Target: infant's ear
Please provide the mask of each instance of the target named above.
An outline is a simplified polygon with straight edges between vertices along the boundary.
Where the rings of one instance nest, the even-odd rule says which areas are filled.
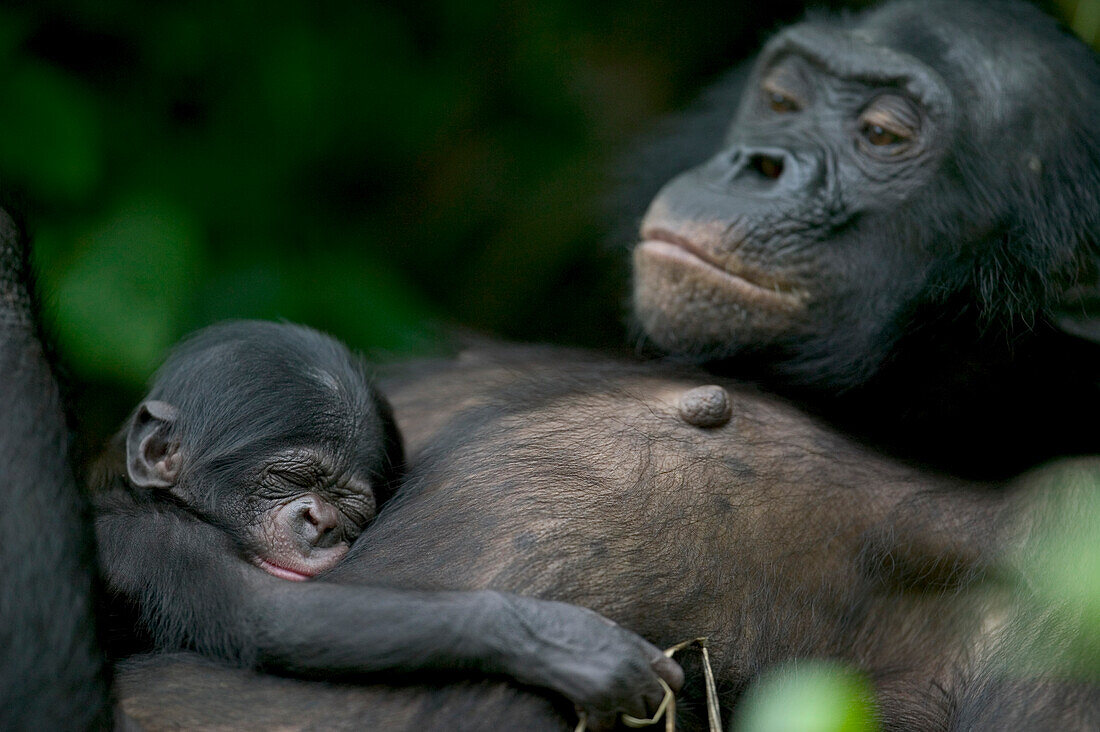
[[[142,403],[136,411],[128,429],[126,440],[126,462],[129,479],[135,486],[144,487],[169,488],[175,485],[182,458],[178,442],[167,439],[177,418],[177,408],[165,402],[151,400]]]

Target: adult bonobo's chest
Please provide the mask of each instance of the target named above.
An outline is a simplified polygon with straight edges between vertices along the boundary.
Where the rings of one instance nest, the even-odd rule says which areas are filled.
[[[382,384],[409,441],[410,469],[406,484],[331,576],[343,580],[431,588],[496,588],[587,605],[662,644],[707,634],[732,675],[755,650],[737,646],[747,636],[760,636],[767,616],[785,615],[784,637],[828,649],[841,622],[820,624],[821,614],[842,618],[869,579],[864,567],[871,536],[887,535],[899,505],[938,483],[859,448],[777,399],[731,381],[701,393],[692,391],[714,379],[698,372],[609,360],[567,350],[504,348],[426,367],[420,375]],[[716,391],[728,400],[728,421],[717,419],[700,428],[698,398],[711,399]],[[928,505],[927,523],[953,526],[960,520]]]

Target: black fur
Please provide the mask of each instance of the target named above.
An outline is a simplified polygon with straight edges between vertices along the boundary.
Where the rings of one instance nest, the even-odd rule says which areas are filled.
[[[289,570],[311,574],[331,567],[373,513],[374,503],[352,489],[374,486],[376,499],[385,498],[403,458],[388,407],[370,387],[359,365],[337,341],[297,326],[249,322],[211,327],[182,344],[158,373],[148,398],[110,448],[99,470],[96,504],[100,559],[115,608],[117,652],[132,654],[134,622],[157,650],[191,649],[245,666],[320,677],[441,670],[503,674],[560,693],[591,713],[594,727],[611,725],[621,710],[642,717],[661,700],[658,672],[678,686],[679,669],[644,640],[582,608],[492,592],[418,592],[374,586],[346,586],[330,574],[309,582],[281,579]],[[301,499],[343,513],[326,534],[314,534],[295,509]]]
[[[0,429],[0,491],[5,509],[0,513],[0,534],[3,538],[3,569],[0,576],[0,728],[7,730],[58,729],[106,729],[111,724],[107,673],[95,631],[93,553],[83,505],[68,462],[69,438],[56,381],[44,348],[29,260],[29,248],[23,229],[0,209]]]

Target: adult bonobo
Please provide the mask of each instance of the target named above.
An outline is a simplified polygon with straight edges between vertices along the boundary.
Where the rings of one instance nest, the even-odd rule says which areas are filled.
[[[765,369],[807,398],[858,410],[862,424],[902,425],[889,442],[914,437],[911,453],[982,472],[1007,471],[1047,453],[1087,448],[1094,437],[1049,417],[1088,400],[1076,391],[1091,378],[1091,346],[1060,337],[1059,326],[1087,336],[1097,218],[1096,59],[1032,8],[1008,3],[899,3],[845,22],[800,25],[767,47],[730,137],[741,146],[666,188],[645,222],[653,243],[638,248],[636,305],[641,326],[663,347],[715,363],[734,356],[745,373]],[[1100,718],[1100,695],[1094,686],[1066,689],[1036,681],[1025,705],[1001,704],[999,670],[986,663],[1001,643],[1012,645],[1014,596],[980,580],[1027,512],[1022,489],[991,492],[901,467],[841,439],[785,406],[726,381],[734,418],[706,432],[679,420],[678,397],[700,377],[558,353],[522,352],[409,371],[386,386],[411,449],[411,472],[404,493],[360,539],[335,575],[417,587],[492,587],[586,604],[661,644],[708,635],[728,706],[757,672],[780,660],[816,655],[846,658],[873,676],[887,728],[1015,728],[1039,718],[1054,728],[1091,728]],[[124,707],[150,722],[284,722],[315,693],[327,715],[302,720],[387,721],[397,726],[569,724],[537,697],[499,686],[405,689],[321,687],[209,668],[181,659],[151,659],[121,672]],[[956,451],[950,431],[1000,418],[1024,434],[971,433]],[[697,692],[697,669],[688,667],[687,695]]]
[[[1020,2],[952,2],[898,2],[855,18],[797,25],[776,36],[761,53],[725,137],[710,160],[670,181],[650,205],[634,255],[634,308],[641,330],[661,349],[784,389],[840,423],[904,455],[959,471],[1007,475],[1048,456],[1100,450],[1100,434],[1091,423],[1100,405],[1100,64],[1093,52],[1037,10]]]
[[[408,371],[385,386],[410,449],[410,474],[403,491],[333,571],[333,579],[425,589],[494,588],[583,603],[662,644],[708,635],[727,711],[757,672],[780,660],[817,655],[845,658],[872,675],[888,729],[1027,728],[1020,720],[1040,717],[1052,728],[1096,728],[1100,699],[1092,685],[1064,693],[1039,680],[1025,710],[996,702],[997,670],[984,663],[1002,642],[1011,644],[1013,598],[982,572],[1013,535],[1028,495],[1016,489],[998,493],[935,478],[883,459],[812,422],[787,405],[725,380],[734,418],[705,432],[679,418],[679,395],[702,382],[696,373],[605,361],[567,352],[518,351]],[[930,20],[920,4],[890,6],[847,25],[805,25],[780,44],[802,40],[803,52],[788,57],[807,73],[842,72],[817,87],[841,109],[851,74],[873,83],[885,61],[856,66],[862,58],[904,60],[908,75],[935,81],[955,100],[940,124],[950,143],[903,163],[921,184],[908,191],[890,184],[840,191],[838,218],[826,229],[812,207],[774,227],[818,232],[768,250],[808,264],[841,295],[861,285],[876,296],[847,302],[800,294],[808,279],[791,265],[774,285],[793,300],[790,335],[772,337],[754,314],[760,351],[797,381],[799,364],[834,365],[830,383],[847,385],[955,362],[931,334],[957,346],[972,346],[952,330],[984,321],[966,308],[944,321],[926,315],[922,332],[900,334],[907,310],[934,312],[967,295],[997,334],[972,355],[995,377],[998,341],[1026,318],[975,275],[1002,276],[1029,262],[1050,281],[1082,269],[1075,282],[1089,284],[1090,264],[1067,231],[1095,231],[1069,206],[1060,220],[1021,216],[1026,231],[1046,233],[1019,257],[1001,238],[974,235],[1005,199],[1022,214],[1031,195],[1050,194],[1055,205],[1070,193],[1053,184],[1064,174],[1094,192],[1095,148],[1080,136],[1093,101],[1072,88],[1093,83],[1073,67],[1096,68],[1093,58],[1041,18],[1019,6],[945,6]],[[427,688],[343,687],[258,675],[177,656],[146,659],[120,669],[123,708],[149,726],[370,726],[398,728],[569,728],[574,721],[536,694],[504,684]],[[758,298],[769,289],[728,282],[669,251],[653,253],[653,303],[638,302],[641,319],[655,337],[674,324],[692,337],[666,346],[716,359],[733,354],[736,334],[719,329],[724,316],[742,317],[728,287]],[[1037,165],[1011,170],[1009,152],[987,161],[978,156],[1005,143],[982,138],[1017,111],[1019,125],[1042,118],[1079,146],[1044,144]],[[888,274],[854,255],[847,263],[812,256],[830,246],[841,254],[878,241],[898,244],[882,254],[916,282],[887,284]],[[812,169],[780,154],[756,152],[747,160],[767,186]],[[858,168],[877,181],[884,169],[834,148],[820,172]],[[1049,291],[1031,286],[1027,296],[1050,310],[1073,299],[1064,279]],[[907,365],[886,355],[918,335],[928,340],[929,355]],[[732,222],[705,209],[706,200],[725,202],[730,187],[712,181],[697,205],[722,228]],[[1073,100],[1063,116],[1040,106],[1059,87]],[[952,246],[950,255],[921,269],[919,254],[934,245]],[[899,134],[876,118],[866,142],[887,141]],[[1000,165],[1006,169],[983,193],[969,182]],[[890,322],[861,324],[851,313],[876,309]],[[828,329],[829,316],[855,325],[848,335]],[[688,667],[687,696],[698,692],[698,670]],[[794,124],[801,113],[776,111],[777,125]],[[892,95],[907,99],[912,85],[899,78]],[[1014,353],[1015,369],[1046,370]],[[891,218],[874,212],[874,200],[889,201]],[[830,357],[829,332],[847,355]],[[1042,89],[1033,79],[1052,69]],[[1015,59],[1031,59],[1025,75]],[[1013,151],[1029,141],[1013,136]]]

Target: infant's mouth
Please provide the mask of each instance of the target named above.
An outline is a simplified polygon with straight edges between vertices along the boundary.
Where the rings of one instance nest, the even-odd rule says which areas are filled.
[[[288,562],[286,557],[269,558],[256,555],[251,560],[253,564],[274,576],[291,581],[302,581],[307,580],[331,568],[340,562],[346,554],[349,548],[345,543],[315,552],[321,556],[303,557],[299,560],[295,556]]]
[[[255,557],[252,562],[260,568],[272,575],[284,579],[294,581],[304,581],[315,575],[316,571],[310,573],[278,565],[260,557]]]

